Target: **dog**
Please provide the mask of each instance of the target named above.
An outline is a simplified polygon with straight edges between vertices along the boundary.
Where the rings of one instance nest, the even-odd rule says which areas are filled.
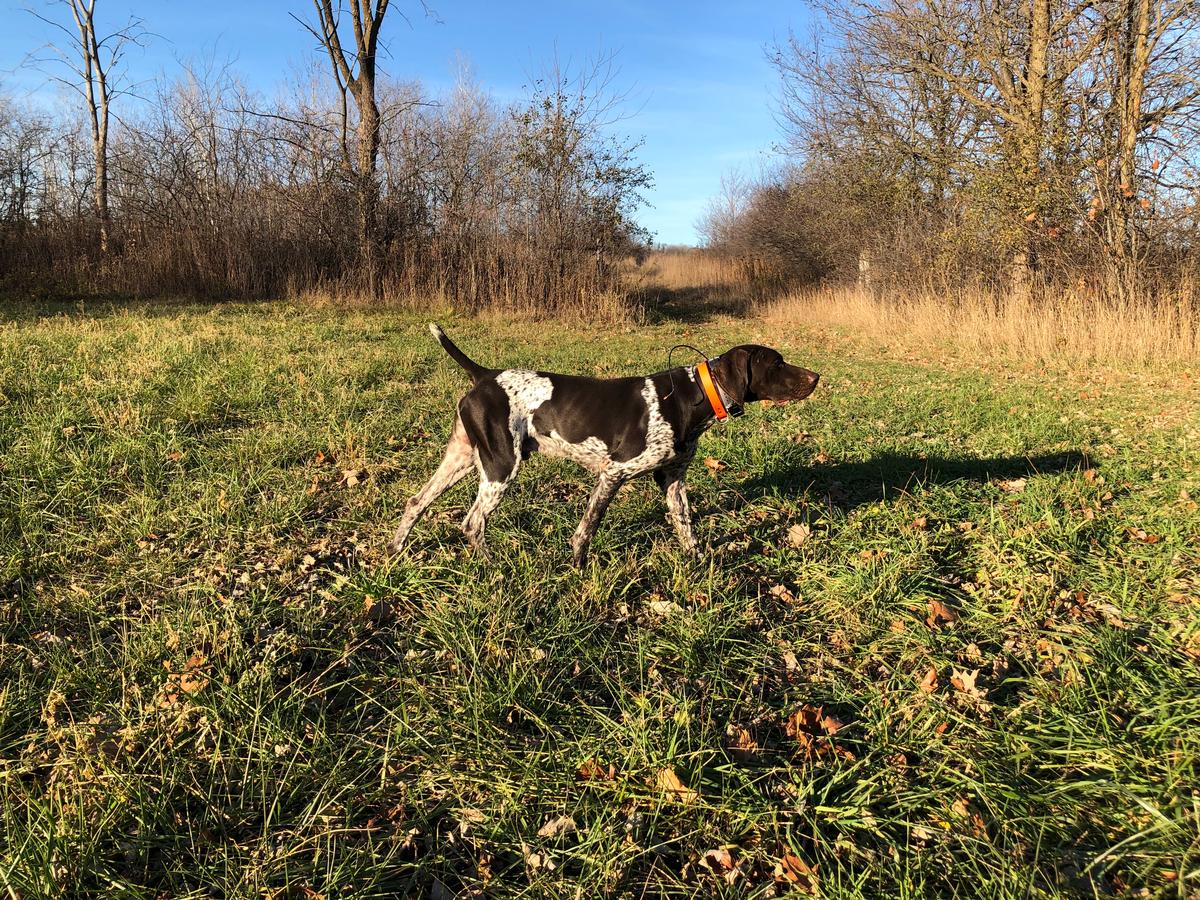
[[[460,399],[448,446],[439,467],[420,491],[408,501],[390,548],[398,553],[418,519],[437,498],[475,468],[480,478],[478,493],[461,526],[472,547],[485,553],[484,532],[487,520],[518,473],[521,463],[534,451],[573,460],[599,477],[571,541],[574,565],[582,568],[598,525],[619,488],[634,477],[652,473],[665,495],[669,520],[685,553],[697,553],[684,479],[701,435],[716,422],[739,416],[747,403],[765,400],[781,403],[808,398],[818,385],[818,373],[786,363],[778,350],[751,344],[736,346],[715,358],[649,375],[607,379],[515,369],[489,369],[469,359],[435,323],[428,329],[448,355],[471,376],[473,387]]]

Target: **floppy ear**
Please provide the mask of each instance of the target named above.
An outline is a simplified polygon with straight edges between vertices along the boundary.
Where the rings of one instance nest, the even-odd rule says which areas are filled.
[[[712,366],[717,382],[732,403],[744,404],[748,399],[749,388],[751,381],[751,353],[742,347],[735,347],[720,356]]]

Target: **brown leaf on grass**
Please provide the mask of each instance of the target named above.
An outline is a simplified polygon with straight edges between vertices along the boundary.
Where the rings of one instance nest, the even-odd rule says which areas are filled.
[[[829,736],[834,735],[844,727],[842,722],[835,717],[824,713],[823,707],[816,707],[806,705],[799,708],[788,717],[784,724],[785,734],[794,739],[807,758],[831,754],[853,759],[853,753],[847,748],[837,747],[829,740]]]
[[[999,480],[995,482],[1005,493],[1020,493],[1024,491],[1028,480],[1024,478],[1017,478],[1009,480]]]
[[[318,450],[313,459],[314,464],[319,465],[323,464],[326,460],[326,456],[323,451]]]
[[[727,465],[723,462],[713,457],[704,457],[704,464],[715,478],[716,473],[727,468]]]
[[[926,619],[926,623],[930,628],[935,629],[950,625],[958,621],[959,615],[955,610],[943,601],[936,599],[930,599],[928,604],[929,613]]]
[[[816,894],[818,885],[816,868],[808,865],[799,857],[787,851],[776,863],[773,874],[776,882],[788,884],[803,893]]]
[[[356,487],[366,478],[366,474],[363,469],[347,469],[342,471],[341,483],[350,488]]]
[[[975,700],[981,701],[986,698],[986,691],[976,686],[976,680],[980,670],[974,670],[954,669],[950,681],[951,685],[960,692]]]
[[[576,776],[578,781],[613,781],[615,777],[615,768],[611,763],[606,769],[594,758],[589,758],[577,770]]]
[[[710,849],[704,852],[698,861],[698,865],[712,874],[720,877],[731,886],[746,875],[736,861],[736,855],[738,848],[734,845],[727,845],[722,847]]]
[[[324,900],[324,895],[306,885],[289,885],[284,887],[274,888],[265,888],[263,894],[264,900]]]
[[[208,686],[209,680],[202,671],[207,660],[203,653],[197,652],[191,655],[179,672],[172,672],[169,661],[164,661],[163,665],[169,674],[162,688],[158,701],[160,706],[171,706],[180,702],[181,694],[194,695]]]
[[[750,731],[742,726],[731,723],[726,728],[726,747],[736,756],[743,759],[750,758],[761,749],[759,745],[754,739]]]
[[[829,462],[830,458],[828,454],[823,451],[819,451],[813,458],[814,463],[823,464]]]
[[[1128,535],[1135,540],[1147,544],[1153,544],[1158,543],[1161,539],[1160,535],[1148,533],[1140,528],[1131,526],[1127,530]]]
[[[685,803],[690,803],[697,799],[698,794],[684,784],[671,767],[660,769],[656,777],[656,785],[659,790],[673,796]]]
[[[928,526],[928,519],[925,515],[916,517],[910,522],[908,527],[913,530],[925,530]]]
[[[787,533],[788,543],[793,547],[798,548],[804,544],[811,536],[812,530],[810,526],[806,524],[797,524],[790,527]]]
[[[937,670],[931,667],[919,681],[917,686],[922,693],[932,693],[938,688],[938,681]]]
[[[768,590],[771,595],[776,597],[783,602],[791,604],[797,601],[796,597],[785,585],[775,585]]]
[[[575,832],[578,826],[573,817],[562,815],[550,819],[538,830],[537,835],[543,838],[556,839]]]
[[[959,819],[966,820],[974,834],[978,837],[986,837],[987,833],[986,826],[982,816],[967,797],[963,796],[956,799],[951,807],[952,814]]]
[[[549,871],[553,871],[558,867],[551,854],[536,851],[523,841],[521,843],[522,852],[526,865],[531,872],[543,869]]]
[[[722,847],[706,850],[700,857],[699,864],[711,872],[718,873],[732,869],[735,864],[733,853],[736,849],[736,845],[727,845]]]

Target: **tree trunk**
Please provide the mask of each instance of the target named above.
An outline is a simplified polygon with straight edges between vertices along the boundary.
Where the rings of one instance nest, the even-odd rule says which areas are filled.
[[[360,77],[358,103],[360,114],[358,128],[358,179],[359,233],[360,254],[366,288],[370,297],[377,300],[382,297],[381,252],[377,219],[380,191],[377,169],[377,162],[380,139],[380,119],[375,97],[373,74],[369,79]]]
[[[1130,302],[1137,294],[1140,267],[1137,228],[1138,189],[1136,159],[1149,60],[1150,19],[1151,9],[1150,0],[1123,0],[1117,56],[1114,61],[1115,77],[1113,107],[1118,116],[1117,137],[1116,185],[1110,185],[1109,226],[1110,259],[1108,276],[1110,293],[1117,299]]]
[[[1050,42],[1051,37],[1050,0],[1030,0],[1030,39],[1026,64],[1022,75],[1023,123],[1018,130],[1017,153],[1017,167],[1018,210],[1022,219],[1017,225],[1020,236],[1010,261],[1010,284],[1014,296],[1025,299],[1032,297],[1038,270],[1036,239],[1036,224],[1043,211],[1042,153],[1045,141],[1044,116]]]

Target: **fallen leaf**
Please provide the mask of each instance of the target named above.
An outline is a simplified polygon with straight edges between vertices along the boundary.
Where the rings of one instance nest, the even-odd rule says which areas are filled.
[[[481,811],[473,808],[465,807],[454,810],[454,815],[458,822],[458,831],[461,835],[465,836],[477,825],[483,824],[487,820],[486,815]]]
[[[681,606],[677,602],[666,600],[651,600],[647,605],[648,609],[656,615],[663,616],[669,616],[683,611]]]
[[[1022,478],[1007,480],[1000,480],[995,483],[1005,492],[1010,493],[1020,493],[1024,491],[1028,479]]]
[[[931,599],[928,603],[929,614],[926,619],[926,624],[931,628],[939,628],[953,624],[958,621],[959,617],[958,613],[943,601],[936,599]]]
[[[521,846],[525,862],[530,871],[536,871],[542,869],[549,871],[553,871],[558,867],[550,854],[534,851],[529,845],[522,841]]]
[[[908,527],[913,530],[925,530],[928,525],[928,520],[926,516],[921,516],[914,518]]]
[[[594,758],[589,758],[578,768],[576,776],[579,781],[612,781],[615,777],[615,768],[611,763],[606,769]]]
[[[918,684],[919,690],[924,693],[931,693],[937,689],[938,685],[938,678],[936,669],[931,667],[919,681]]]
[[[986,698],[986,691],[976,686],[976,679],[980,670],[972,670],[954,669],[950,681],[952,686],[957,690],[976,700],[982,700]]]
[[[811,527],[806,524],[797,524],[790,527],[787,533],[787,540],[791,546],[797,548],[804,544],[811,536],[812,532]]]
[[[549,820],[538,830],[537,834],[539,837],[556,839],[574,832],[577,830],[577,824],[571,816],[562,815]]]
[[[749,730],[736,724],[730,723],[726,730],[726,747],[739,757],[748,758],[761,749]]]
[[[886,762],[893,767],[900,769],[906,769],[909,764],[907,755],[902,751],[898,751],[886,757]]]
[[[804,893],[813,894],[817,892],[818,880],[815,868],[808,865],[799,857],[789,852],[783,855],[776,863],[774,869],[774,877],[777,882],[787,883]]]
[[[853,753],[846,748],[836,747],[828,738],[842,729],[844,724],[835,717],[824,713],[824,708],[806,705],[799,708],[788,717],[784,724],[785,733],[794,740],[809,758],[832,753],[847,758],[853,758]]]
[[[713,457],[704,457],[704,464],[714,476],[718,472],[727,468],[727,465],[723,462]]]
[[[360,484],[365,477],[365,472],[360,469],[347,469],[342,471],[342,477],[341,482],[348,487],[353,488]]]
[[[693,802],[699,795],[683,783],[673,769],[668,767],[660,770],[656,778],[656,784],[659,790],[672,795],[686,803]]]
[[[717,873],[727,871],[733,868],[735,864],[732,850],[736,850],[736,845],[728,845],[724,847],[710,849],[701,854],[700,865],[712,872]]]
[[[738,849],[735,844],[708,850],[702,854],[698,864],[709,872],[722,878],[727,884],[732,885],[746,875],[737,864],[735,856]]]
[[[775,585],[769,589],[769,593],[784,602],[789,603],[795,603],[797,599],[793,593],[786,587],[782,585]]]
[[[162,688],[158,702],[160,706],[172,706],[179,702],[181,694],[195,695],[209,685],[209,680],[202,671],[207,659],[202,653],[196,652],[191,655],[180,672],[172,672],[169,661],[163,661],[163,666],[168,672],[168,677]]]
[[[264,900],[324,900],[324,895],[305,885],[289,885],[281,888],[267,888],[263,890]]]
[[[1149,544],[1153,544],[1158,543],[1161,539],[1160,535],[1148,533],[1142,529],[1137,527],[1129,527],[1127,532],[1131,538],[1142,543]]]

